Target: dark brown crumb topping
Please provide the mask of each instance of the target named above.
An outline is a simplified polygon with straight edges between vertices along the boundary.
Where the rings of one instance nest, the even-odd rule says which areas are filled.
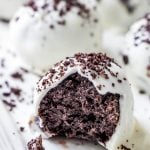
[[[29,142],[28,141],[27,147],[28,145],[28,150],[44,150],[43,146],[42,145],[42,137],[41,136],[37,137],[39,138],[33,139]]]
[[[138,93],[142,94],[146,94],[146,91],[142,89],[138,91],[140,92]]]
[[[25,128],[24,127],[20,127],[20,131],[23,132],[24,132]]]
[[[6,18],[0,18],[0,22],[7,24],[11,21],[10,20]]]
[[[143,49],[147,51],[148,49],[149,51],[150,39],[150,13],[148,13],[148,15],[147,13],[143,19],[145,19],[146,23],[142,24],[141,25],[138,29],[134,34],[134,43],[133,43],[135,47],[137,47],[141,45],[142,44],[147,44],[147,47],[143,48]],[[149,60],[147,68],[145,68],[147,71],[147,77],[150,77],[150,55],[148,59],[149,59]]]
[[[105,79],[108,80],[112,76],[118,80],[118,77],[119,73],[114,71],[114,69],[112,72],[111,66],[112,68],[112,64],[118,67],[120,67],[112,58],[108,57],[104,54],[100,53],[91,53],[89,54],[79,53],[75,55],[73,56],[75,57],[69,57],[62,61],[56,64],[55,64],[54,68],[49,70],[49,72],[38,82],[41,84],[38,84],[37,91],[40,91],[47,88],[47,86],[49,86],[55,82],[55,81],[60,79],[64,76],[66,72],[69,68],[78,67],[80,68],[81,72],[87,76],[91,76],[93,80],[100,77]],[[105,85],[99,85],[99,86],[102,90],[102,87]]]
[[[91,141],[104,143],[108,141],[114,133],[119,120],[120,114],[119,102],[120,96],[119,94],[108,93],[104,95],[99,94],[96,89],[93,85],[87,78],[83,77],[76,72],[68,77],[61,83],[56,87],[50,90],[43,99],[40,104],[38,112],[39,112],[39,115],[43,122],[43,126],[42,130],[56,136],[61,136],[69,138],[76,138]]]
[[[38,10],[38,6],[37,8],[35,0],[28,0],[30,1],[26,3],[25,6],[30,7],[35,11],[37,11]]]
[[[30,7],[35,11],[38,11],[38,9],[48,10],[49,5],[53,5],[53,10],[55,11],[59,11],[59,16],[62,17],[66,15],[68,13],[74,8],[77,8],[78,10],[78,15],[83,18],[89,18],[90,16],[90,9],[87,8],[86,5],[85,5],[81,2],[78,0],[52,0],[53,3],[45,2],[41,8],[38,7],[35,0],[30,0],[29,2],[25,4],[25,6]],[[66,3],[65,4],[63,8],[61,9],[59,9],[59,4],[62,2]],[[96,7],[92,8],[95,9],[95,8]],[[47,12],[50,13],[50,11]]]
[[[122,56],[123,62],[126,66],[127,65],[129,64],[129,57],[126,55],[124,55]]]
[[[131,150],[131,148],[129,148],[122,144],[121,146],[116,149],[120,150]]]
[[[93,6],[93,8],[91,9],[87,7],[87,5],[82,2],[78,0],[51,0],[45,1],[43,5],[41,6],[37,5],[37,4],[36,0],[30,0],[23,6],[32,8],[32,9],[35,13],[41,10],[43,11],[45,15],[47,15],[53,12],[57,12],[59,16],[59,19],[56,20],[56,22],[58,25],[65,26],[67,23],[67,19],[66,21],[65,16],[69,13],[75,8],[77,9],[77,13],[76,14],[80,17],[85,20],[92,20],[93,23],[97,24],[99,20],[98,18],[93,19],[90,19],[92,15],[91,11],[95,11],[97,9],[97,5]],[[54,29],[55,28],[54,23],[55,25],[54,19],[53,21],[54,24],[51,24],[50,22],[49,27],[50,29]],[[64,3],[63,7],[61,8],[60,9],[60,4],[63,3]],[[99,0],[94,0],[98,3],[99,3]],[[19,20],[17,16],[16,21],[18,21]],[[34,17],[34,15],[31,16]]]
[[[140,27],[137,32],[134,33],[134,44],[136,47],[140,45],[141,43],[145,43],[149,45],[150,43],[150,14],[148,14],[150,13],[146,14],[144,18],[146,21],[146,23],[140,26]]]
[[[16,104],[14,102],[5,100],[2,100],[3,103],[7,106],[8,106],[10,111],[12,111],[16,106]]]
[[[0,84],[0,93],[2,98],[1,98],[3,103],[8,109],[11,112],[15,110],[17,108],[18,104],[23,102],[25,98],[24,97],[25,92],[24,91],[22,88],[22,86],[25,81],[25,76],[28,72],[27,70],[23,68],[19,68],[16,70],[10,72],[6,71],[9,70],[7,69],[13,66],[9,66],[8,61],[7,59],[2,57],[1,59],[0,57],[0,75],[1,79]],[[14,54],[13,57],[15,57]]]
[[[17,79],[23,81],[24,81],[23,76],[20,72],[16,72],[12,74],[11,73],[11,77],[15,79]]]

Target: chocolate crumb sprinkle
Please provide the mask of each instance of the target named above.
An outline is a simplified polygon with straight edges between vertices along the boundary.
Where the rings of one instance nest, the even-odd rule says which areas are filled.
[[[4,68],[5,66],[5,60],[3,59],[1,59],[1,67]]]
[[[11,21],[10,20],[6,18],[0,18],[0,22],[7,24]]]
[[[131,150],[131,149],[125,146],[126,145],[121,145],[120,149],[123,150]]]
[[[11,111],[16,107],[16,104],[11,103],[13,102],[9,102],[6,100],[2,100],[4,104],[10,108],[10,112]]]
[[[122,5],[123,3],[129,13],[133,13],[135,9],[135,7],[130,4],[130,0],[120,0],[122,3]]]
[[[93,53],[87,54],[79,53],[74,56],[75,57],[66,58],[66,60],[64,61],[62,61],[56,64],[53,69],[52,69],[46,74],[46,78],[42,79],[40,79],[41,87],[39,84],[37,90],[40,91],[43,89],[44,89],[49,85],[53,84],[57,78],[58,81],[61,77],[63,77],[65,73],[68,69],[74,67],[80,67],[83,74],[87,75],[87,74],[93,78],[91,79],[95,79],[100,76],[101,77],[108,80],[110,79],[110,76],[112,76],[116,78],[118,77],[118,72],[116,72],[112,71],[111,66],[112,68],[112,63],[116,65],[116,66],[120,68],[120,67],[113,59],[108,57],[104,54],[100,53]],[[120,83],[123,81],[121,80],[117,81]],[[57,71],[56,69],[57,67]]]
[[[20,127],[20,131],[23,132],[24,132],[25,128],[24,127]]]
[[[137,31],[137,32],[134,33],[134,46],[136,46],[136,47],[142,44],[143,43],[148,44],[149,46],[150,42],[150,13],[147,13],[144,18],[145,19],[145,23],[141,25]]]
[[[15,79],[17,79],[23,81],[24,81],[23,76],[21,73],[17,72],[16,72],[12,74],[11,73],[11,77]]]
[[[39,138],[33,139],[29,142],[28,141],[27,147],[28,145],[28,150],[45,150],[45,149],[42,144],[42,137],[41,136],[37,137]]]
[[[87,7],[87,5],[81,1],[79,0],[53,0],[52,2],[46,1],[45,1],[43,5],[39,6],[36,0],[29,0],[24,6],[24,7],[28,7],[32,9],[34,13],[34,14],[41,10],[45,12],[46,12],[45,16],[51,14],[53,12],[57,12],[59,17],[59,19],[56,19],[56,23],[59,25],[63,25],[63,26],[67,24],[67,20],[64,20],[65,16],[69,13],[75,8],[77,11],[76,10],[76,15],[85,20],[87,20],[89,21],[92,15],[92,12],[90,11],[96,11],[96,5],[95,5],[91,8]],[[96,18],[91,20],[93,21],[91,22],[97,23],[98,21],[98,19]],[[49,24],[50,29],[54,29],[54,26]],[[95,0],[98,5],[99,1]],[[63,3],[63,7],[60,7],[62,3]],[[34,17],[34,15],[31,16]]]
[[[14,95],[19,97],[21,94],[21,89],[17,88],[13,88],[12,86],[11,91],[11,93],[15,94]]]
[[[123,61],[125,65],[128,65],[129,63],[129,57],[126,55],[121,56],[123,57]]]
[[[142,94],[146,94],[146,91],[144,90],[140,90],[139,93]]]
[[[8,97],[12,94],[9,92],[4,92],[3,95],[4,97]]]

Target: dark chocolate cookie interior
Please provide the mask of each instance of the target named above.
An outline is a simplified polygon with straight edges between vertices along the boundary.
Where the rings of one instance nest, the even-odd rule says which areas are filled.
[[[100,95],[92,83],[87,78],[83,77],[76,72],[68,77],[56,87],[50,90],[45,96],[42,100],[39,107],[38,113],[43,122],[43,126],[42,130],[48,132],[57,136],[63,136],[67,138],[74,138],[87,140],[89,141],[100,142],[104,143],[109,140],[115,131],[117,125],[119,120],[120,114],[119,102],[120,96],[119,94],[108,93],[104,95]]]

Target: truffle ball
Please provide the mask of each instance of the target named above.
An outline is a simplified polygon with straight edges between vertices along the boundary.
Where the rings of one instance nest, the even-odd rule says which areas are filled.
[[[11,40],[13,47],[20,55],[24,62],[30,66],[31,66],[40,72],[44,70],[44,71],[48,69],[51,65],[62,59],[66,57],[74,54],[78,52],[92,52],[94,48],[94,50],[99,50],[100,46],[101,34],[101,28],[100,26],[98,0],[73,0],[69,1],[59,0],[30,0],[28,3],[21,7],[14,17],[11,22],[10,29],[10,34]]]
[[[149,94],[150,82],[150,14],[148,14],[133,24],[127,34],[126,38],[125,49],[123,57],[124,64],[127,66],[127,72],[131,80],[134,84],[140,88],[140,90],[144,90],[148,92]]]
[[[126,78],[122,68],[112,59],[101,53],[91,53],[89,54],[79,53],[71,57],[69,57],[56,64],[48,71],[46,75],[42,77],[40,81],[38,82],[34,97],[34,101],[36,105],[36,115],[37,117],[36,121],[39,127],[50,137],[59,136],[63,136],[67,138],[74,138],[97,142],[105,147],[110,150],[116,150],[130,136],[132,128],[134,123],[133,114],[133,101],[131,92],[129,84]]]

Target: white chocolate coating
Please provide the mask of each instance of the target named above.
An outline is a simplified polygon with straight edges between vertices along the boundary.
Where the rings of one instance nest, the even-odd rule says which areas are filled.
[[[42,78],[38,83],[36,91],[35,90],[34,100],[36,107],[36,114],[37,114],[40,102],[47,93],[50,90],[55,87],[70,75],[77,72],[78,73],[82,76],[89,79],[93,84],[97,90],[100,94],[105,94],[108,92],[115,94],[120,94],[121,96],[119,101],[120,105],[120,118],[115,132],[109,141],[104,146],[102,142],[100,144],[111,150],[115,150],[131,136],[133,127],[134,126],[133,111],[133,100],[129,84],[125,77],[124,73],[121,67],[113,61],[113,60],[106,56],[101,54],[96,54],[94,53],[92,57],[89,55],[85,54],[80,54],[73,57],[67,58],[56,65],[44,76]],[[99,71],[96,72],[95,70],[91,68],[86,65],[89,61],[88,57],[92,58],[92,66],[97,68],[102,71],[99,75],[98,73]],[[94,61],[98,59],[96,57],[101,57],[100,61],[95,66]],[[96,75],[94,79],[92,76],[93,72]],[[42,128],[42,120],[40,120],[40,124]],[[111,86],[113,82],[115,86]],[[97,88],[100,86],[101,84],[101,88]],[[81,57],[82,61],[79,60]],[[63,69],[64,67],[63,72],[62,71],[62,67]],[[67,66],[65,65],[67,62]],[[82,68],[86,66],[86,68]],[[104,76],[106,75],[107,77]]]
[[[129,76],[130,79],[131,77],[131,81],[141,89],[146,91],[149,93],[150,93],[150,89],[149,91],[150,85],[150,20],[150,16],[149,14],[147,15],[132,25],[126,37],[126,48],[124,52],[127,56],[129,60],[129,62],[127,65],[127,72]]]
[[[11,19],[17,10],[26,0],[0,0],[0,17],[7,19]]]
[[[33,2],[37,9],[36,12],[31,6],[25,6],[21,7],[14,17],[15,18],[11,21],[10,30],[10,35],[13,47],[19,53],[21,57],[28,65],[33,67],[39,72],[45,70],[47,71],[50,66],[55,63],[68,56],[70,56],[78,52],[91,52],[96,49],[98,52],[100,48],[101,30],[99,16],[98,2],[95,0],[78,0],[78,2],[86,8],[89,12],[90,15],[87,19],[85,16],[87,12],[82,12],[84,16],[79,15],[79,12],[82,11],[82,8],[74,6],[72,6],[70,10],[65,13],[65,15],[60,15],[60,11],[67,7],[68,2],[62,1],[61,0],[56,11],[54,5],[55,0],[37,0]],[[45,6],[48,2],[50,5]],[[97,7],[97,9],[94,8]]]

